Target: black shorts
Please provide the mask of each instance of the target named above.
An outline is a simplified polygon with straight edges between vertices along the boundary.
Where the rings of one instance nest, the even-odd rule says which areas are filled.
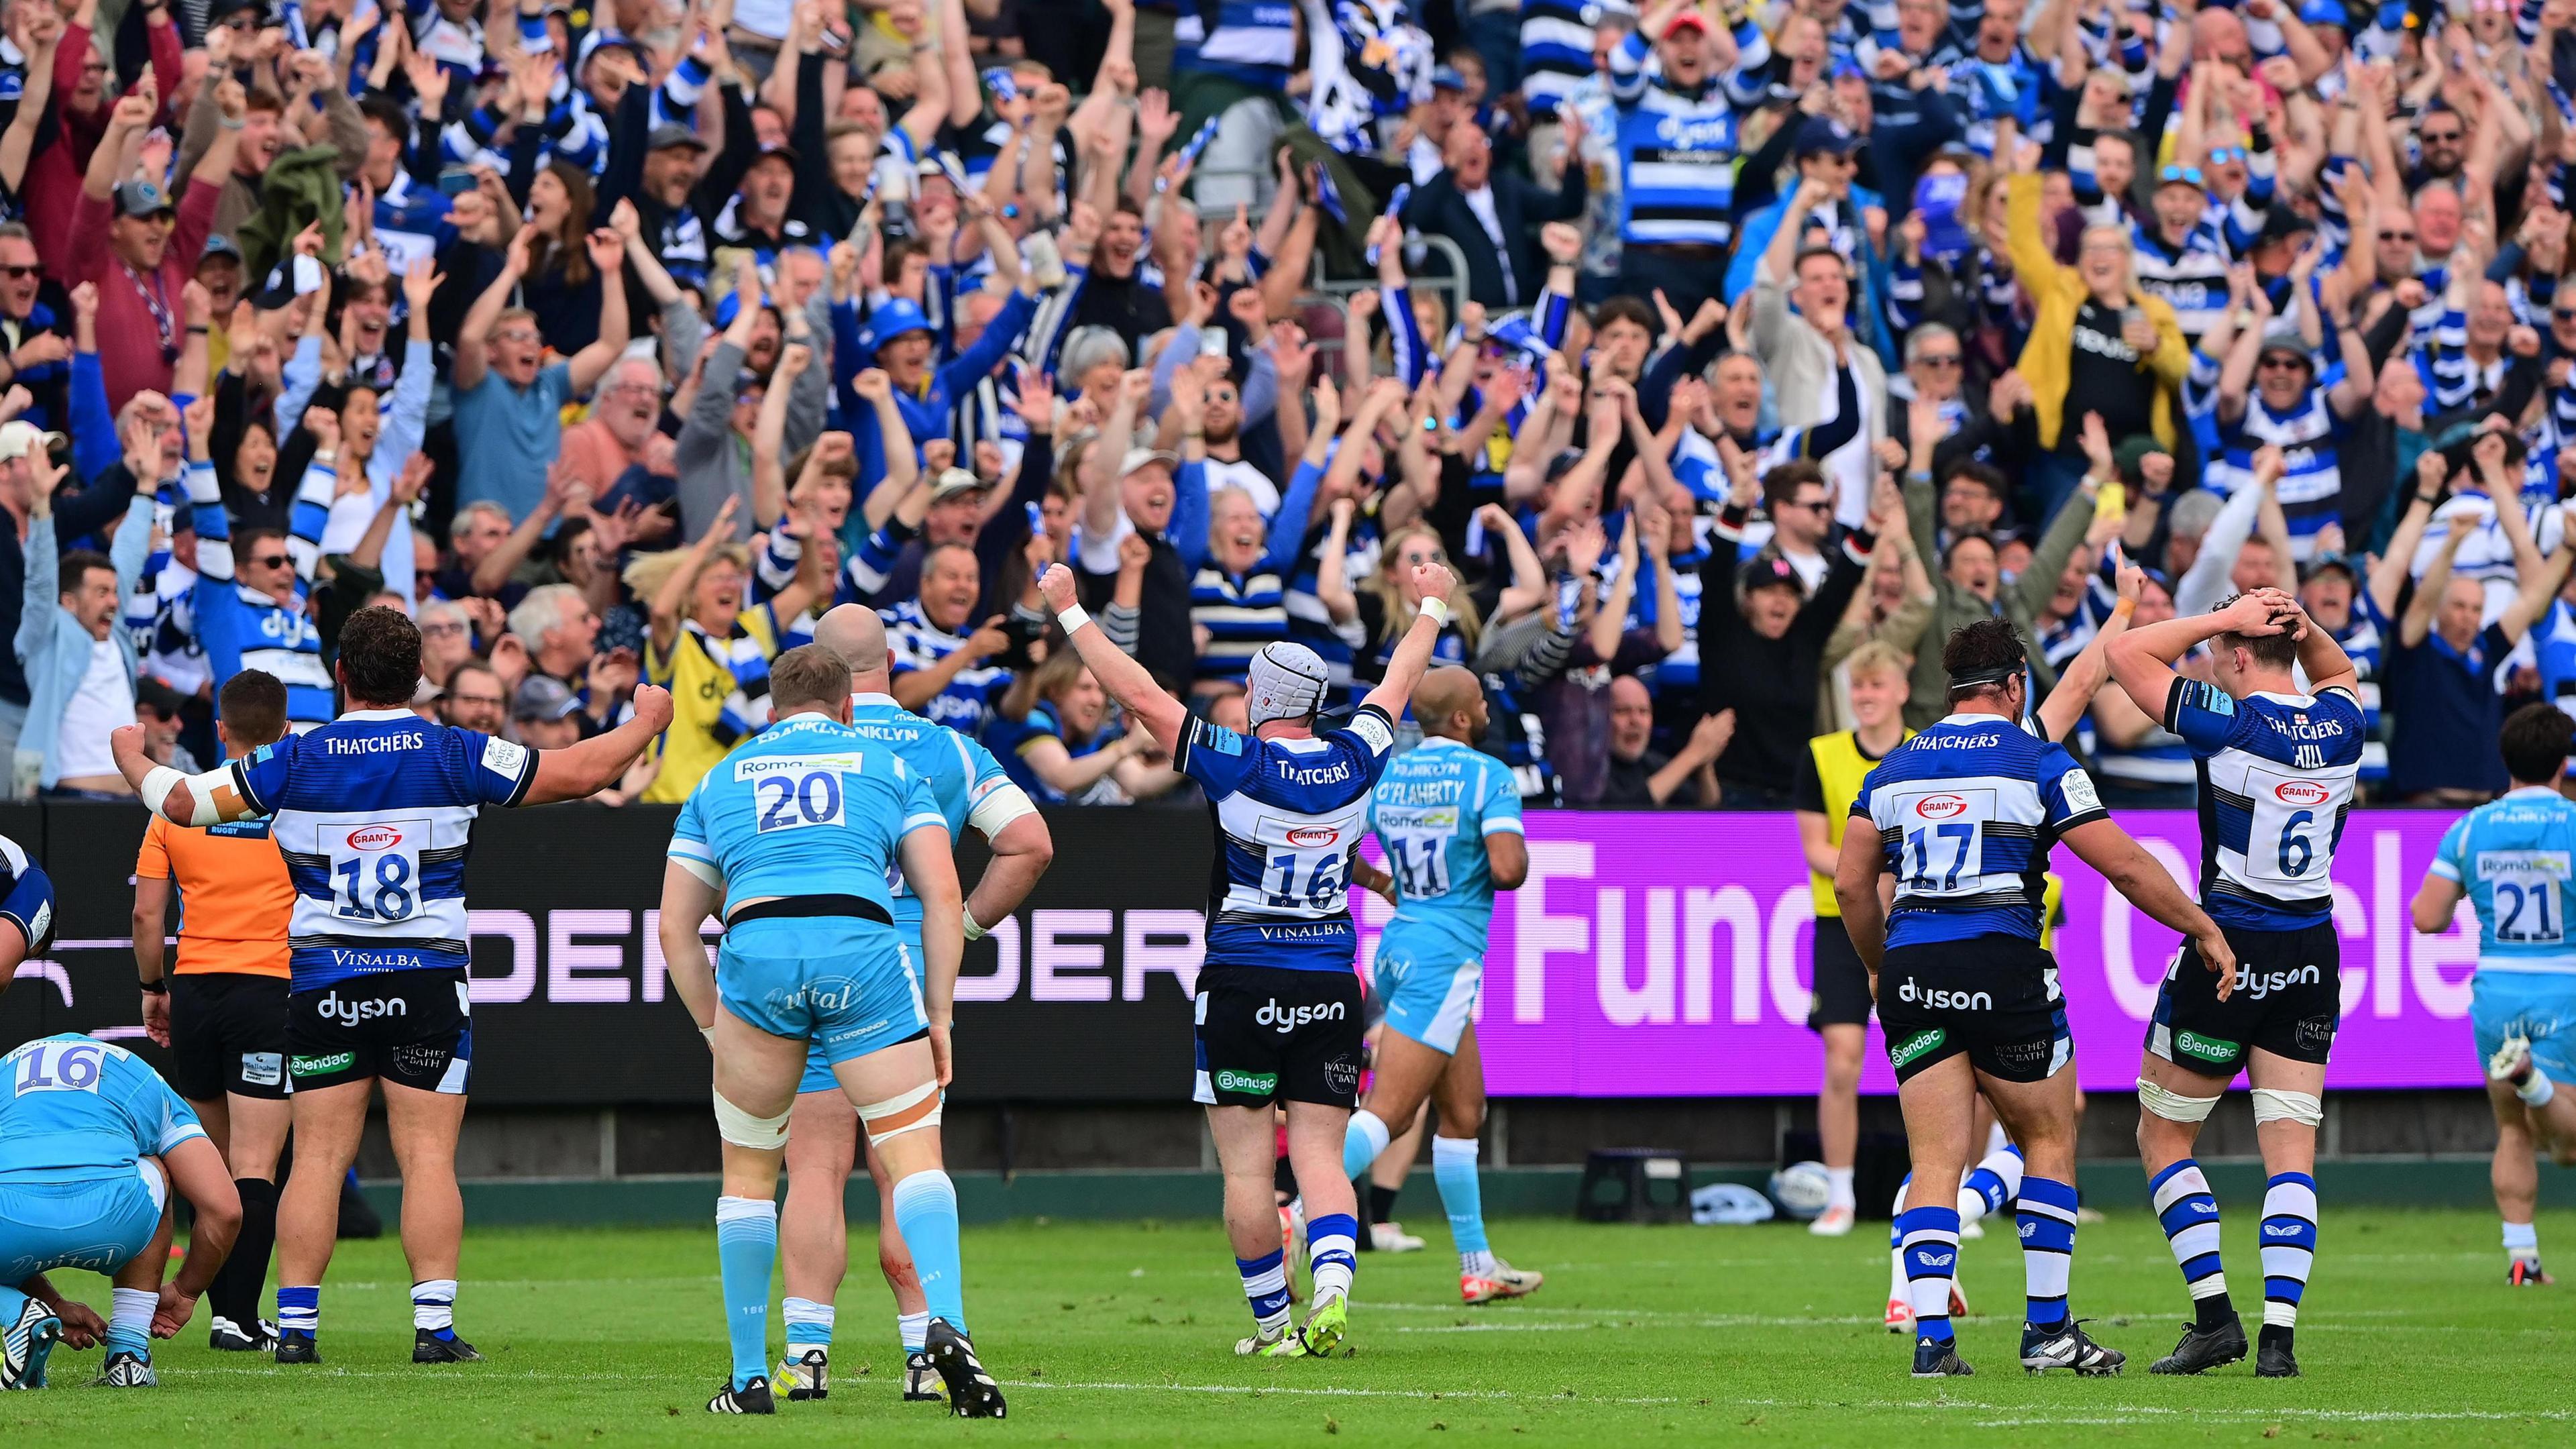
[[[2033,942],[2011,935],[1991,934],[1966,940],[1913,944],[1886,951],[1879,976],[1878,1011],[1892,1066],[1900,1083],[1941,1061],[1965,1052],[1976,1070],[2005,1081],[2036,1082],[2052,1076],[2071,1060],[2072,1044],[2052,957]]]
[[[1285,1101],[1306,1102],[1353,1108],[1362,1064],[1362,990],[1352,971],[1317,971],[1223,965],[1202,971],[1196,1003],[1196,1070],[1194,1100],[1206,1105],[1263,1106]]]
[[[2145,1045],[2149,1053],[2222,1083],[2233,1078],[2255,1047],[2292,1060],[2325,1064],[2340,1021],[2339,936],[2330,921],[2292,930],[2265,930],[2228,926],[2221,927],[2239,962],[2231,994],[2223,1003],[2216,997],[2217,978],[2191,942],[2184,942],[2161,987]]]
[[[467,1089],[472,1041],[466,972],[452,969],[416,969],[367,974],[289,997],[287,1040],[295,1088],[306,1091],[374,1078],[420,1090],[462,1095]]]
[[[1866,1025],[1872,1010],[1868,973],[1839,917],[1817,917],[1814,922],[1813,969],[1813,1003],[1807,1022],[1808,1029],[1818,1031],[1829,1025]]]
[[[171,1044],[168,1077],[172,1087],[188,1100],[207,1103],[230,1093],[258,1099],[284,1099],[292,1090],[285,1067],[289,982],[281,977],[243,973],[211,972],[168,976]]]

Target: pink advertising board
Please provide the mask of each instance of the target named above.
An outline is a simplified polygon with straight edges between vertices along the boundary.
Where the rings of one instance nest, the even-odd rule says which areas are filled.
[[[1804,1025],[1810,1001],[1812,895],[1790,814],[1545,812],[1528,815],[1532,868],[1522,889],[1498,898],[1477,1025],[1490,1089],[1497,1096],[1668,1096],[1803,1095],[1816,1089],[1822,1049]],[[2414,934],[2406,907],[2454,814],[2395,810],[2354,812],[2335,860],[2335,922],[2342,939],[2342,1025],[2327,1080],[2335,1088],[2466,1087],[2483,1082],[2466,1015],[2478,933],[2467,915],[2445,936]],[[2103,1090],[2132,1088],[2140,1043],[2178,937],[2137,912],[2061,845],[2050,864],[2064,882],[2065,919],[2053,939],[2084,1087]],[[2200,846],[2192,812],[2125,812],[2119,821],[2182,881],[2195,880]],[[1862,1091],[1893,1092],[1881,1035],[1872,1023]],[[1359,892],[1364,963],[1391,908]]]

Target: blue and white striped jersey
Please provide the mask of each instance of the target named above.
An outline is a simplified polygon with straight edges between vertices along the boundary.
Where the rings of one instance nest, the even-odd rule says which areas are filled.
[[[1644,37],[1632,31],[1610,55],[1611,94],[1618,109],[1618,145],[1624,203],[1620,234],[1627,245],[1675,243],[1723,246],[1731,237],[1735,176],[1740,152],[1737,107],[1758,105],[1762,97],[1761,74],[1771,55],[1767,37],[1749,22],[1738,26],[1739,68],[1722,78],[1711,78],[1694,94],[1678,90],[1664,79]]]
[[[2480,924],[2479,972],[2523,972],[2576,976],[2576,951],[2568,943],[2568,912],[2576,903],[2571,864],[2576,862],[2576,806],[2547,786],[2525,786],[2468,813],[2445,832],[2430,871],[2463,887]]]
[[[1205,961],[1208,966],[1232,965],[1347,972],[1353,969],[1357,937],[1346,905],[1350,863],[1365,837],[1371,794],[1394,750],[1394,725],[1384,711],[1363,705],[1346,727],[1307,738],[1271,740],[1241,735],[1193,715],[1187,720],[1173,766],[1199,783],[1209,800],[1219,844],[1210,887]]]
[[[2220,417],[2217,430],[2222,455],[2211,460],[2203,473],[2206,485],[2226,495],[2253,482],[2253,455],[2267,444],[2281,449],[2284,471],[2274,488],[2289,530],[2294,558],[2303,563],[2313,556],[2316,536],[2329,524],[2340,523],[2341,481],[2336,436],[2340,425],[2329,404],[2327,389],[2342,380],[2341,363],[2336,363],[2289,411],[2276,413],[2256,392],[2249,391],[2242,417],[2231,423]]]
[[[1294,0],[1213,0],[1213,5],[1187,5],[1175,27],[1175,42],[1196,42],[1176,45],[1174,72],[1215,74],[1261,91],[1283,93],[1295,65],[1297,49],[1297,5]]]
[[[290,606],[236,582],[229,518],[211,462],[190,462],[184,474],[199,545],[196,557],[199,573],[191,601],[193,619],[216,687],[247,668],[269,673],[288,687],[287,717],[293,730],[306,730],[332,720],[336,708],[335,681],[321,659],[320,630],[305,609],[338,478],[332,468],[316,463],[307,468],[295,495],[284,552],[292,559],[297,577]]]
[[[187,1140],[206,1136],[196,1114],[153,1068],[123,1048],[76,1033],[61,1033],[28,1041],[0,1057],[0,1184],[50,1186],[133,1177],[140,1158],[163,1155]]]
[[[2205,216],[2185,233],[2180,245],[2167,245],[2150,217],[2133,219],[2130,224],[2134,250],[2133,269],[2140,289],[2169,303],[2174,308],[2180,330],[2187,341],[2195,342],[2216,323],[2229,304],[2228,270],[2233,258],[2224,232],[2214,219]]]
[[[894,919],[893,881],[900,879],[899,843],[917,829],[948,830],[948,823],[929,782],[887,745],[823,715],[805,713],[775,724],[706,773],[692,790],[676,821],[668,854],[692,873],[721,880],[729,902],[820,894],[850,895],[873,903]]]
[[[2219,924],[2266,930],[2298,929],[2328,920],[2333,909],[2331,863],[2351,807],[2364,740],[2364,718],[2358,697],[2339,688],[2315,696],[2259,693],[2238,700],[2210,683],[2178,678],[2163,709],[2165,726],[2186,740],[2199,762],[2199,812],[2202,837],[2201,902]]]
[[[1990,714],[1960,713],[1943,718],[1892,751],[1866,777],[1850,813],[1867,820],[1880,836],[1887,870],[1897,879],[1887,938],[1889,948],[2004,933],[2038,942],[2049,846],[2068,830],[2109,817],[2090,780],[2062,746],[2041,738],[2016,721]]]
[[[511,806],[521,802],[537,775],[537,752],[496,737],[425,721],[407,709],[351,711],[332,722],[258,749],[227,767],[249,812],[272,817],[272,832],[298,895],[290,919],[290,970],[294,992],[319,989],[359,976],[390,971],[467,968],[470,948],[464,878],[473,823],[483,804]]]
[[[1604,8],[1595,0],[1522,0],[1520,26],[1522,91],[1532,123],[1552,119],[1576,86],[1593,73],[1593,36]]]
[[[988,663],[960,669],[942,692],[928,701],[924,714],[934,722],[973,735],[981,733],[1012,681],[1011,671]],[[897,676],[929,668],[965,645],[965,638],[940,629],[922,612],[916,599],[881,612],[889,625],[888,634],[893,656],[892,672]]]

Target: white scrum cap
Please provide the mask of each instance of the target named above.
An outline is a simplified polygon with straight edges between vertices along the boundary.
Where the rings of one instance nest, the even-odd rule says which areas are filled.
[[[1303,720],[1321,711],[1329,684],[1329,674],[1323,661],[1310,649],[1297,643],[1275,642],[1263,646],[1250,663],[1247,674],[1247,714],[1253,728],[1274,720]]]

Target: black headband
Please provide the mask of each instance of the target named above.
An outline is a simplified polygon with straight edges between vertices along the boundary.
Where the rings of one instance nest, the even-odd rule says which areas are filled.
[[[2021,662],[2011,665],[1958,673],[1950,675],[1948,687],[1950,693],[1955,694],[1991,685],[2000,685],[2021,675],[2026,665]]]

